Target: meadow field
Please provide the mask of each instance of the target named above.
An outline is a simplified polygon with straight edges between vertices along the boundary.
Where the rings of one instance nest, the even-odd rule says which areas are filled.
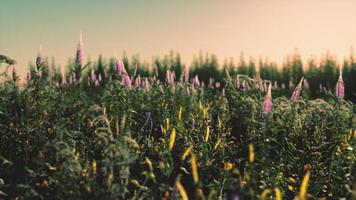
[[[182,64],[179,54],[171,53],[163,58],[156,58],[152,63],[142,62],[138,56],[106,59],[101,58],[96,62],[84,62],[81,45],[79,43],[76,57],[67,66],[64,74],[56,65],[45,60],[43,54],[39,51],[35,64],[31,65],[26,77],[18,76],[15,61],[3,56],[0,93],[0,199],[7,199],[224,199],[350,199],[355,197],[356,108],[355,101],[356,60],[351,56],[340,64],[327,53],[322,60],[310,61],[306,67],[295,52],[281,68],[269,61],[245,61],[242,54],[237,63],[227,59],[221,67],[214,55],[202,55],[194,59],[190,66]]]

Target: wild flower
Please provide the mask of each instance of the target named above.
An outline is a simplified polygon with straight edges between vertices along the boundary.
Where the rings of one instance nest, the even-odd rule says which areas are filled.
[[[221,83],[218,81],[216,81],[215,84],[215,88],[220,88],[221,87]]]
[[[263,101],[262,112],[263,114],[267,114],[271,111],[272,107],[272,99],[271,84],[269,84],[267,94],[266,94],[264,102]]]
[[[300,95],[302,87],[303,81],[304,78],[302,77],[299,84],[297,86],[294,90],[290,100],[293,102],[297,101]]]
[[[118,74],[120,75],[124,73],[127,73],[124,67],[124,65],[122,61],[120,60],[119,59],[117,55],[116,50],[114,51],[115,61],[115,67]]]
[[[339,77],[337,82],[335,92],[337,97],[341,98],[343,99],[345,95],[345,91],[344,93],[345,88],[344,87],[344,83],[342,75],[342,71],[341,66],[339,72]]]
[[[92,82],[95,82],[96,81],[96,77],[94,69],[91,70],[91,74],[90,78]]]
[[[36,58],[36,65],[38,69],[44,62],[44,59],[42,53],[42,45],[40,45],[39,51]]]
[[[174,75],[169,69],[168,71],[167,69],[166,76],[165,80],[167,84],[172,85],[174,82]]]
[[[131,78],[130,77],[126,72],[123,76],[122,80],[122,84],[128,87],[132,86],[131,85]]]
[[[141,77],[142,76],[138,75],[135,80],[135,87],[140,87],[141,85]]]
[[[257,71],[254,77],[254,82],[257,87],[259,87],[261,82],[260,74],[259,71]]]
[[[234,166],[232,163],[228,162],[224,163],[224,169],[228,171],[232,170]]]
[[[193,85],[200,86],[200,82],[197,74],[193,79],[192,82]]]
[[[149,90],[150,85],[149,84],[148,78],[145,78],[144,81],[144,88],[147,93]]]

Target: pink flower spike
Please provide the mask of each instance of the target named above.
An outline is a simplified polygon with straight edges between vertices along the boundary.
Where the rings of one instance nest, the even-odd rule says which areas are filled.
[[[271,84],[269,84],[268,89],[268,91],[265,97],[265,100],[264,100],[262,108],[262,112],[263,114],[267,114],[271,111],[272,107],[272,99]]]
[[[146,92],[150,91],[149,90],[149,85],[150,87],[149,83],[148,78],[145,78],[144,81],[144,87]]]
[[[197,74],[193,79],[192,82],[193,85],[200,86],[200,82]]]
[[[128,87],[132,86],[131,85],[131,79],[128,74],[124,73],[126,74],[123,75],[122,84]]]
[[[140,75],[138,75],[135,80],[135,87],[140,87],[141,85],[141,79]]]
[[[302,77],[299,84],[298,85],[294,90],[290,100],[293,102],[297,101],[300,95],[301,91],[304,78],[305,77]]]
[[[119,61],[116,50],[114,50],[115,62],[115,66],[117,71],[121,76],[121,72],[122,74],[124,70],[124,65],[120,59]]]
[[[344,98],[345,94],[344,89],[345,91],[344,84],[344,83],[342,75],[342,70],[340,66],[340,68],[339,76],[336,86],[336,96],[342,99]]]

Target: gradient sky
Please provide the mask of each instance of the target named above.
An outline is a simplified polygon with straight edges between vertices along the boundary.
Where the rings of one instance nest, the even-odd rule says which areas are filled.
[[[349,54],[351,46],[356,47],[356,0],[223,0],[219,1],[211,0],[130,0],[124,1],[116,0],[1,0],[0,7],[0,54],[4,54],[18,61],[17,67],[22,71],[27,68],[29,61],[34,62],[40,43],[43,47],[43,53],[48,57],[54,56],[58,64],[65,65],[69,57],[74,57],[80,30],[83,31],[84,45],[86,56],[95,60],[100,53],[106,57],[113,56],[114,49],[118,49],[119,55],[125,50],[129,56],[138,52],[141,57],[150,61],[153,56],[162,56],[172,50],[180,52],[184,61],[189,64],[192,58],[200,52],[208,52],[217,54],[221,61],[226,57],[233,57],[237,59],[242,51],[248,56],[258,57],[262,56],[281,63],[284,57],[297,47],[304,58],[314,55],[320,55],[328,50],[342,59]]]

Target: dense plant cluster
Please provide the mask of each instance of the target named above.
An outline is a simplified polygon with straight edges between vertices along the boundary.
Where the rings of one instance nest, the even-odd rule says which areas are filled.
[[[272,87],[273,81],[260,79],[258,73],[254,78],[241,74],[232,76],[227,70],[223,83],[207,79],[206,85],[195,75],[182,70],[179,77],[173,67],[166,70],[162,80],[126,70],[125,64],[116,59],[112,67],[104,67],[102,63],[95,68],[84,64],[80,46],[78,46],[77,59],[66,75],[50,72],[40,54],[24,85],[20,83],[15,69],[10,77],[2,73],[3,82],[0,87],[0,197],[7,199],[194,199],[261,199],[352,198],[355,192],[356,105],[343,99],[342,93],[335,94],[328,92],[320,99],[310,98],[310,91],[300,82],[289,99],[291,92],[277,85]],[[341,92],[349,87],[340,77],[338,84]]]

